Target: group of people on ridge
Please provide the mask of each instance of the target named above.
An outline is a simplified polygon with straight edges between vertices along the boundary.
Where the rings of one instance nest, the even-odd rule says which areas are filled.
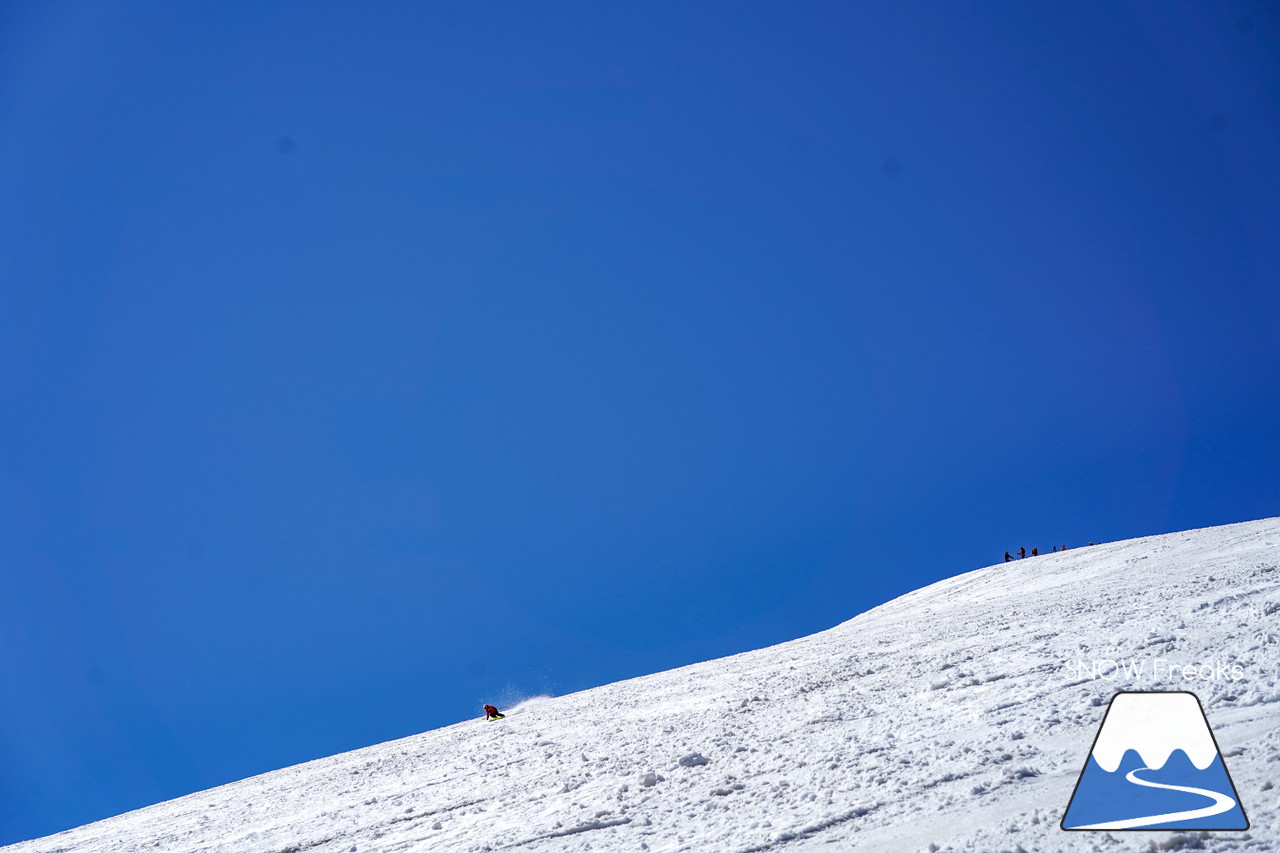
[[[1027,555],[1024,546],[1017,553],[1017,559],[1024,559]],[[1007,550],[1004,555],[1004,562],[1012,561],[1014,558]],[[1067,550],[1066,546],[1054,546],[1052,552],[1058,552]],[[1031,551],[1031,556],[1039,556],[1038,548],[1034,547]]]

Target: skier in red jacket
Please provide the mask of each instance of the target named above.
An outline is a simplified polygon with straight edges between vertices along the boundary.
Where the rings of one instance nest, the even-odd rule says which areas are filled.
[[[485,704],[483,708],[486,713],[486,720],[503,719],[504,715],[499,712],[497,708],[489,704]]]

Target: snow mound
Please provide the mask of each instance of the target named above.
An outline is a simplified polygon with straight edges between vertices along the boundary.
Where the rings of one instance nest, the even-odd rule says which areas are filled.
[[[1280,806],[1270,786],[1280,759],[1280,625],[1280,520],[1266,520],[1077,549],[971,571],[903,596],[827,631],[765,649],[595,688],[585,697],[538,697],[518,703],[502,726],[476,720],[277,771],[6,849],[6,853],[96,853],[100,851],[365,853],[475,851],[697,850],[701,853],[760,851],[1028,851],[1196,849],[1227,851],[1280,850]],[[1064,832],[1058,826],[1113,694],[1132,690],[1194,691],[1203,707],[1254,829],[1237,833]],[[608,716],[580,714],[587,706],[611,708]]]

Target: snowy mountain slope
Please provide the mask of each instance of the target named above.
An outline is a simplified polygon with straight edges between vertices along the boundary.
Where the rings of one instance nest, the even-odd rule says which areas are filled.
[[[256,777],[6,849],[5,853],[172,851],[299,853],[516,850],[533,851],[1090,850],[1280,850],[1280,684],[1280,520],[1266,520],[1085,548],[977,570],[918,590],[822,633],[776,646],[524,705],[499,722],[474,720]],[[1058,825],[1112,694],[1122,690],[1194,690],[1203,705],[1252,826],[1234,833],[1063,832]]]

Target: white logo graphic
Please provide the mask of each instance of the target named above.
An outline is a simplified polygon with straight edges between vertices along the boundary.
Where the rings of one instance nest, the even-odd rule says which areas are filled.
[[[1061,824],[1064,830],[1186,829],[1247,830],[1248,822],[1197,697],[1189,692],[1120,692],[1113,697]]]

